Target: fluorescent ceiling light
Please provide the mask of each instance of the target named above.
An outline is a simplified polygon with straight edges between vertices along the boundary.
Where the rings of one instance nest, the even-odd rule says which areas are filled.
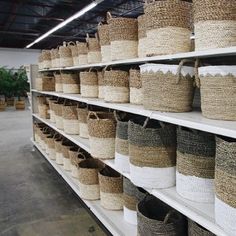
[[[95,7],[104,0],[96,0],[98,1],[94,1],[85,7],[81,10],[70,17],[53,28],[44,34],[42,35],[34,41],[28,45],[27,44],[26,48],[30,48],[31,47],[35,44],[47,37],[59,29],[63,27],[72,21],[80,17]]]

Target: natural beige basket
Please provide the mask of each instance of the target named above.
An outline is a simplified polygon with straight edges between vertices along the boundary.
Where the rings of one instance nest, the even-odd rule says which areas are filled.
[[[45,69],[44,68],[43,61],[42,52],[38,57],[38,66],[39,70]]]
[[[48,101],[49,106],[50,120],[52,123],[55,123],[55,114],[54,107],[53,106],[56,101],[56,99],[54,98],[49,98]]]
[[[79,123],[79,130],[80,128],[79,133],[80,137],[85,138],[89,138],[88,131],[87,116],[88,118],[88,108],[86,107],[78,107],[77,110],[78,119]]]
[[[50,67],[55,68],[61,67],[60,66],[60,57],[58,48],[54,48],[56,49],[51,49],[50,53],[51,55],[51,64],[52,66]]]
[[[38,111],[39,115],[41,118],[48,119],[50,118],[49,106],[48,104],[45,96],[39,96],[37,97]]]
[[[69,46],[66,42],[63,42],[63,45],[59,47],[60,61],[60,67],[66,67],[73,66],[73,60],[71,50]]]
[[[100,46],[99,41],[97,35],[98,34],[95,34],[95,38],[90,38],[88,34],[87,33],[87,37],[86,39],[88,46],[88,63],[90,64],[94,63],[98,63],[102,61],[101,49]]]
[[[97,72],[98,82],[98,98],[104,99],[105,95],[105,82],[104,75],[104,71],[99,71]]]
[[[61,150],[63,157],[63,169],[65,169],[67,171],[71,171],[71,166],[70,161],[69,150],[74,146],[73,143],[67,140],[63,141],[62,140],[61,146]]]
[[[146,53],[148,45],[147,43],[146,26],[146,14],[142,15],[137,18],[138,20],[138,57],[143,58],[141,57],[146,57]]]
[[[62,165],[63,163],[63,153],[62,155],[61,149],[62,137],[60,137],[55,139],[54,140],[55,146],[56,162],[57,164]]]
[[[80,84],[79,77],[77,73],[66,72],[62,72],[61,74],[62,82],[63,93],[73,94],[77,94],[80,93]]]
[[[130,94],[130,103],[140,105],[142,105],[143,101],[143,92],[141,76],[140,71],[139,69],[130,69],[129,72],[129,76]]]
[[[59,73],[55,72],[54,72],[55,84],[55,91],[58,92],[63,92],[62,79],[60,71]]]
[[[102,62],[107,62],[111,61],[111,50],[110,41],[109,30],[109,26],[108,24],[104,24],[100,23],[98,26],[98,31],[99,41],[101,46],[101,50]]]
[[[46,75],[42,75],[42,77],[38,78],[36,78],[36,89],[39,91],[55,91],[55,80],[54,76],[47,75],[46,77]]]
[[[98,96],[98,80],[97,73],[95,72],[90,71],[88,72],[80,72],[81,91],[81,96],[84,97],[97,98]]]
[[[51,55],[50,50],[42,50],[42,61],[43,69],[47,69],[51,68]]]
[[[88,63],[88,50],[87,43],[85,42],[76,42],[78,51],[78,59],[79,65],[89,64]]]
[[[61,129],[59,130],[63,130],[63,124],[62,111],[63,103],[59,102],[55,102],[53,106],[54,106],[55,118],[56,124],[56,128]]]
[[[77,41],[76,43],[72,42],[69,42],[68,45],[70,48],[73,61],[73,66],[78,66],[79,64],[78,52]]]

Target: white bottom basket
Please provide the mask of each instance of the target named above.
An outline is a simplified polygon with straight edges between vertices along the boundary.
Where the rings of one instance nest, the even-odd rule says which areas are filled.
[[[83,199],[88,200],[96,200],[100,199],[100,188],[98,184],[96,185],[85,185],[80,182],[79,183],[80,192],[81,196],[79,196]]]
[[[63,92],[63,88],[62,83],[55,83],[55,91],[58,92]]]
[[[141,88],[137,89],[139,88],[136,88],[130,87],[130,103],[140,105],[142,105],[143,99],[143,89]]]
[[[50,121],[53,123],[55,123],[55,112],[51,110],[49,111],[50,115]]]
[[[168,188],[174,186],[175,186],[176,176],[176,167],[160,168],[144,167],[140,167],[133,165],[130,162],[130,173],[131,181],[132,181],[134,185],[145,188]]]
[[[68,158],[64,158],[63,156],[63,169],[67,171],[71,171],[71,166],[70,159]]]
[[[137,211],[131,210],[127,208],[124,206],[123,209],[124,216],[124,220],[129,223],[135,225],[137,225]]]
[[[98,85],[81,85],[81,95],[82,97],[97,98],[98,96]]]
[[[147,42],[147,38],[145,36],[144,38],[140,38],[138,44],[138,57],[141,58],[146,57],[146,51],[148,46]]]
[[[105,95],[105,86],[99,86],[98,89],[98,98],[104,99]]]
[[[101,48],[102,62],[110,62],[111,60],[111,49],[110,45],[102,45]]]
[[[63,84],[63,93],[72,94],[78,94],[80,92],[79,89],[79,85],[77,84]]]
[[[88,64],[88,55],[86,54],[80,54],[78,55],[79,61],[79,65],[83,65]]]
[[[89,138],[88,129],[88,127],[87,123],[79,123],[79,127],[80,129],[79,134],[81,138]]]
[[[115,165],[117,168],[118,169],[123,172],[128,172],[129,174],[130,170],[129,156],[123,155],[119,153],[115,152]]]
[[[49,148],[49,157],[51,160],[55,160],[56,158],[56,153],[54,148]]]
[[[71,164],[71,173],[72,177],[78,179],[79,177],[79,170],[76,166]]]
[[[129,101],[129,88],[125,87],[118,87],[110,86],[106,86],[105,91],[105,96],[104,100],[107,102],[128,103]]]
[[[123,208],[123,193],[106,193],[101,191],[100,194],[101,202],[101,206],[105,208],[105,209],[112,210],[122,210]]]
[[[98,63],[102,61],[102,58],[101,51],[92,51],[88,52],[88,62],[89,64]]]
[[[66,134],[77,135],[79,134],[79,122],[76,118],[76,120],[73,120],[63,119],[63,125],[64,131]]]
[[[56,152],[56,163],[59,165],[63,165],[63,157],[62,153],[60,153]]]
[[[55,119],[56,123],[55,121],[56,127],[57,128],[61,130],[63,130],[63,118],[60,116],[55,115]]]

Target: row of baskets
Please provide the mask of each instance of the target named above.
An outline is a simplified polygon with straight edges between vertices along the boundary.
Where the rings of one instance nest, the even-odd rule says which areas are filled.
[[[148,194],[142,189],[137,187],[129,180],[123,177],[118,173],[98,160],[94,159],[86,152],[46,126],[41,123],[35,123],[34,128],[35,140],[46,153],[50,159],[54,160],[57,164],[62,166],[65,171],[70,171],[72,176],[76,181],[79,187],[81,198],[87,200],[101,200],[101,206],[109,210],[123,210],[124,220],[131,224],[137,225],[139,235],[151,235],[155,234],[166,235],[177,235],[181,236],[186,235],[192,236],[201,235],[213,236],[214,235],[197,224],[189,220],[188,229],[188,234],[187,232],[186,221],[185,217],[178,212],[154,197]]]
[[[107,62],[117,60],[148,56],[188,52],[194,49],[190,37],[193,32],[195,33],[195,49],[198,50],[221,48],[236,46],[236,29],[235,4],[234,0],[199,0],[195,0],[191,3],[186,1],[178,0],[174,0],[157,1],[146,1],[144,8],[144,14],[135,19],[120,17],[113,18],[109,12],[107,15],[106,24],[102,23],[98,24],[98,33],[95,38],[86,37],[86,42],[64,42],[63,46],[50,50],[44,50],[39,58],[39,68],[44,69],[54,67],[63,67],[76,66],[90,63]]]

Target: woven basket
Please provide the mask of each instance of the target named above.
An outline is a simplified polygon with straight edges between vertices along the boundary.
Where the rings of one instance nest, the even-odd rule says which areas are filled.
[[[78,50],[77,44],[73,42],[69,42],[68,45],[71,51],[71,53],[73,61],[73,66],[77,66],[79,65]]]
[[[111,47],[111,59],[114,60],[118,60],[134,58],[138,57],[138,23],[136,19],[126,18],[121,17],[113,18],[112,17],[110,13],[107,14],[107,15],[109,27],[109,32]]]
[[[151,120],[150,121],[148,117],[145,121],[141,118],[133,121],[129,121],[128,128],[129,147],[130,165],[130,172],[131,180],[135,185],[146,188],[166,188],[171,187],[175,185],[176,159],[176,133],[175,126],[167,124],[160,123],[155,120]]]
[[[48,137],[47,142],[48,146],[49,158],[52,160],[56,160],[56,155],[55,146],[55,142],[56,134],[52,135],[54,136]]]
[[[185,220],[183,216],[178,212],[158,199],[150,195],[139,202],[137,206],[138,229],[138,235],[141,236],[154,235],[173,236],[173,235],[177,236],[181,236],[186,235],[185,230],[186,226],[185,225]]]
[[[177,161],[176,184],[176,191],[183,197],[192,201],[201,202],[214,202],[214,180],[215,158],[215,139],[214,135],[204,132],[189,129],[185,128],[179,127],[177,131]]]
[[[90,71],[88,72],[80,72],[81,91],[81,96],[84,97],[97,98],[98,96],[98,80],[97,73],[95,72]]]
[[[51,52],[51,60],[52,68],[56,68],[60,67],[60,57],[58,48],[54,49],[51,49],[50,54]]]
[[[55,146],[56,162],[58,165],[63,165],[63,155],[61,149],[62,138],[57,138],[55,139],[54,140]]]
[[[105,86],[104,73],[103,71],[101,72],[98,71],[97,73],[98,81],[98,98],[104,99],[105,95]]]
[[[109,71],[105,71],[104,77],[105,83],[105,96],[104,100],[107,102],[121,103],[125,103],[129,102],[129,76],[128,72],[121,70],[111,70]]]
[[[235,87],[236,79],[236,66],[208,66],[206,67],[200,67],[199,70],[200,85],[201,95],[201,107],[203,116],[212,119],[227,120],[231,120],[236,121],[236,85]]]
[[[89,38],[89,36],[87,33],[87,38],[86,38],[88,46],[88,64],[98,63],[102,61],[101,49],[100,46],[99,41],[97,35],[98,34],[95,34],[95,38]]]
[[[44,75],[40,78],[36,78],[36,89],[39,91],[55,91],[55,80],[54,76],[46,76]]]
[[[76,109],[77,106],[72,104],[73,103],[66,104],[66,100],[64,103],[64,107],[63,105],[62,110],[63,123],[64,131],[66,134],[77,135],[79,134],[79,124],[78,117]]]
[[[52,64],[51,66],[51,57],[50,50],[42,50],[42,61],[43,69],[47,69],[51,68]]]
[[[146,52],[147,56],[162,55],[178,53],[183,52],[189,52],[191,48],[191,42],[190,38],[191,34],[190,25],[190,16],[192,4],[188,2],[179,0],[167,0],[165,1],[152,1],[145,6],[146,25],[147,29],[146,33],[147,37],[146,43],[149,47],[146,47]]]
[[[70,161],[69,150],[74,146],[73,143],[69,142],[71,141],[65,140],[67,141],[63,141],[61,146],[61,150],[63,157],[63,169],[67,171],[71,171],[71,165]]]
[[[140,70],[135,69],[131,69],[129,70],[130,94],[130,103],[140,105],[143,103],[143,93],[141,77]]]
[[[51,143],[54,143],[53,136],[53,134],[50,134],[45,137],[46,150],[45,151],[48,156],[49,156],[50,151],[49,150],[49,145],[50,147]]]
[[[188,236],[214,236],[216,235],[212,233],[201,226],[199,225],[195,222],[189,219],[188,220]]]
[[[62,110],[63,104],[56,102],[58,103],[54,103],[54,110],[55,114],[56,128],[57,128],[61,130],[63,130],[63,125]]]
[[[236,46],[236,9],[234,0],[220,0],[222,1],[214,0],[193,0],[194,10],[194,18],[195,40],[195,50],[203,50]]]
[[[114,159],[115,155],[115,144],[116,126],[116,122],[113,114],[111,113],[103,113],[89,112],[88,117],[88,129],[89,135],[90,149],[90,153],[92,157],[102,159]]]
[[[88,111],[87,107],[83,108],[77,108],[77,112],[79,124],[79,134],[81,138],[89,138],[88,131],[88,126],[87,121]]]
[[[138,20],[138,57],[143,58],[141,57],[146,57],[146,53],[148,45],[146,42],[147,42],[146,27],[146,16],[144,15],[142,15],[137,18]]]
[[[234,139],[219,137],[217,137],[216,142],[216,152],[215,187],[215,218],[216,222],[219,226],[223,228],[227,235],[236,235],[236,197],[235,199],[236,193],[236,163],[235,159],[236,155],[236,140]]]
[[[107,165],[104,169],[99,172],[99,180],[100,190],[101,206],[109,210],[122,210],[123,208],[123,179],[121,175],[117,172],[108,166]]]
[[[55,83],[55,91],[58,92],[63,92],[62,80],[61,73],[54,73]]]
[[[78,50],[78,57],[79,65],[89,64],[88,63],[88,50],[87,43],[83,42],[76,42]]]
[[[68,67],[73,66],[73,60],[71,50],[69,44],[68,46],[66,42],[63,42],[63,45],[59,47],[60,63],[60,67]]]
[[[55,114],[53,104],[54,103],[56,102],[56,99],[52,98],[50,99],[48,99],[49,107],[50,110],[49,111],[50,117],[50,121],[53,123],[55,123]]]
[[[132,183],[129,179],[125,178],[123,178],[123,187],[124,195],[123,193],[124,203],[124,208],[123,206],[124,212],[124,219],[129,223],[135,225],[137,225],[137,215],[136,206],[140,200],[141,201],[145,196],[145,191],[138,188],[134,185]]]
[[[38,112],[40,117],[45,119],[49,119],[50,117],[49,105],[48,104],[45,96],[38,96],[37,99],[38,108]]]
[[[182,62],[179,66],[175,65],[153,64],[147,64],[140,66],[141,70],[142,81],[143,91],[143,104],[145,109],[149,109],[168,112],[186,112],[192,110],[192,106],[194,91],[194,68],[192,67],[182,66]]]
[[[80,196],[82,199],[91,200],[96,200],[100,199],[100,189],[99,184],[98,173],[104,166],[104,164],[98,160],[92,159],[86,159],[88,160],[81,161],[78,166],[79,166],[79,182],[80,192]]]
[[[111,49],[110,44],[109,29],[109,25],[107,24],[99,24],[98,27],[98,32],[99,40],[101,47],[102,62],[107,62],[111,61]]]
[[[65,72],[61,73],[62,82],[63,92],[64,93],[72,94],[76,94],[80,93],[80,85],[79,78],[78,74],[72,73],[66,73]]]
[[[42,54],[41,53],[38,57],[38,66],[39,70],[40,70],[44,69],[43,60]]]

